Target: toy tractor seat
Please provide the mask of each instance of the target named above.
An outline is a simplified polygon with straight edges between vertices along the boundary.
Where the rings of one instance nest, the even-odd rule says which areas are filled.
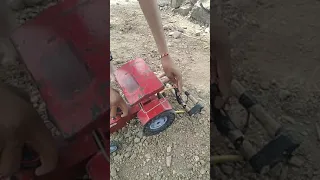
[[[139,58],[132,60],[125,64],[121,67],[115,71],[115,77],[123,92],[125,97],[130,105],[132,106],[142,102],[149,97],[156,94],[164,89],[164,85],[163,84],[149,67],[142,58]]]

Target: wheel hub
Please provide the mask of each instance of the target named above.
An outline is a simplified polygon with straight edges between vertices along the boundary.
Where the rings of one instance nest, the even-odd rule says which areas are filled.
[[[110,148],[110,153],[111,153],[115,152],[118,148],[116,145],[112,145],[111,143]]]
[[[168,119],[167,117],[161,117],[153,121],[150,125],[150,129],[155,130],[160,128],[164,125],[165,125]]]

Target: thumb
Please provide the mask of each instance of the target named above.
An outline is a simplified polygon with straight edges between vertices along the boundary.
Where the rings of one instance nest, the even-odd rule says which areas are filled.
[[[41,166],[39,167],[35,170],[35,174],[38,176],[44,175],[44,174],[48,173],[56,168],[58,161],[58,153],[54,138],[52,136],[51,132],[47,128],[40,118],[34,118],[36,119],[32,119],[31,118],[30,123],[34,126],[30,128],[31,133],[30,131],[29,137],[29,141],[28,143],[32,148],[34,150],[39,154],[41,163]],[[37,129],[36,131],[32,131],[32,129]]]
[[[14,172],[16,172],[19,168],[22,152],[22,147],[20,143],[19,145],[14,142],[10,142],[8,143],[7,143],[3,150],[2,148],[0,159],[1,159],[0,164],[0,172],[3,177],[11,176]]]
[[[110,109],[110,118],[115,118],[117,114],[117,106],[111,106]]]

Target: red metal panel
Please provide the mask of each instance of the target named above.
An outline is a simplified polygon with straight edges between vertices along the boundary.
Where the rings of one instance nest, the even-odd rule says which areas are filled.
[[[25,64],[38,85],[42,96],[45,101],[50,114],[58,127],[63,133],[65,137],[70,137],[104,113],[109,109],[109,53],[109,1],[103,0],[67,0],[60,4],[49,8],[33,20],[28,22],[14,32],[12,39],[18,50]]]
[[[92,180],[109,180],[110,178],[110,170],[109,163],[104,157],[102,154],[103,153],[97,153],[95,156],[90,159],[87,165],[87,169],[88,173],[90,176]]]
[[[167,110],[171,110],[172,108],[172,107],[166,98],[159,99],[155,96],[154,96],[151,101],[143,105],[139,112],[137,113],[137,117],[138,117],[142,125],[144,125],[150,121],[150,120],[163,112]]]
[[[138,59],[132,60],[125,64],[116,71],[115,74],[117,81],[121,87],[126,98],[131,105],[139,103],[145,98],[155,94],[160,91],[164,89],[164,85],[161,82],[145,62],[142,58],[136,58]]]

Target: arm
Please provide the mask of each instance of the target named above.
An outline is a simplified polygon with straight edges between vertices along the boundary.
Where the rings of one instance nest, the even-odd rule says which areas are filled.
[[[3,1],[0,1],[0,58],[0,64],[4,65],[5,64],[9,64],[14,62],[18,55],[17,56],[16,50],[13,45],[9,38],[12,32],[16,26],[16,20],[13,12],[10,8],[5,0],[1,0]]]
[[[166,75],[169,79],[171,82],[176,84],[180,92],[182,92],[182,77],[181,73],[174,63],[169,54],[168,55],[168,50],[165,38],[165,36],[161,20],[160,12],[158,8],[157,1],[158,0],[139,0],[140,6],[142,10],[150,28],[156,43],[160,57],[163,69]]]
[[[210,40],[211,60],[211,80],[214,83],[218,83],[219,89],[223,96],[225,100],[230,96],[231,92],[230,93],[232,77],[231,58],[231,46],[228,35],[228,29],[224,22],[219,18],[217,14],[212,13],[210,18],[211,22],[211,30],[212,28]]]
[[[167,53],[168,53],[168,50],[165,38],[163,27],[161,20],[161,17],[160,12],[158,8],[157,1],[155,0],[139,0],[139,3],[142,10],[150,28],[154,38],[157,45],[158,51],[160,55]]]

